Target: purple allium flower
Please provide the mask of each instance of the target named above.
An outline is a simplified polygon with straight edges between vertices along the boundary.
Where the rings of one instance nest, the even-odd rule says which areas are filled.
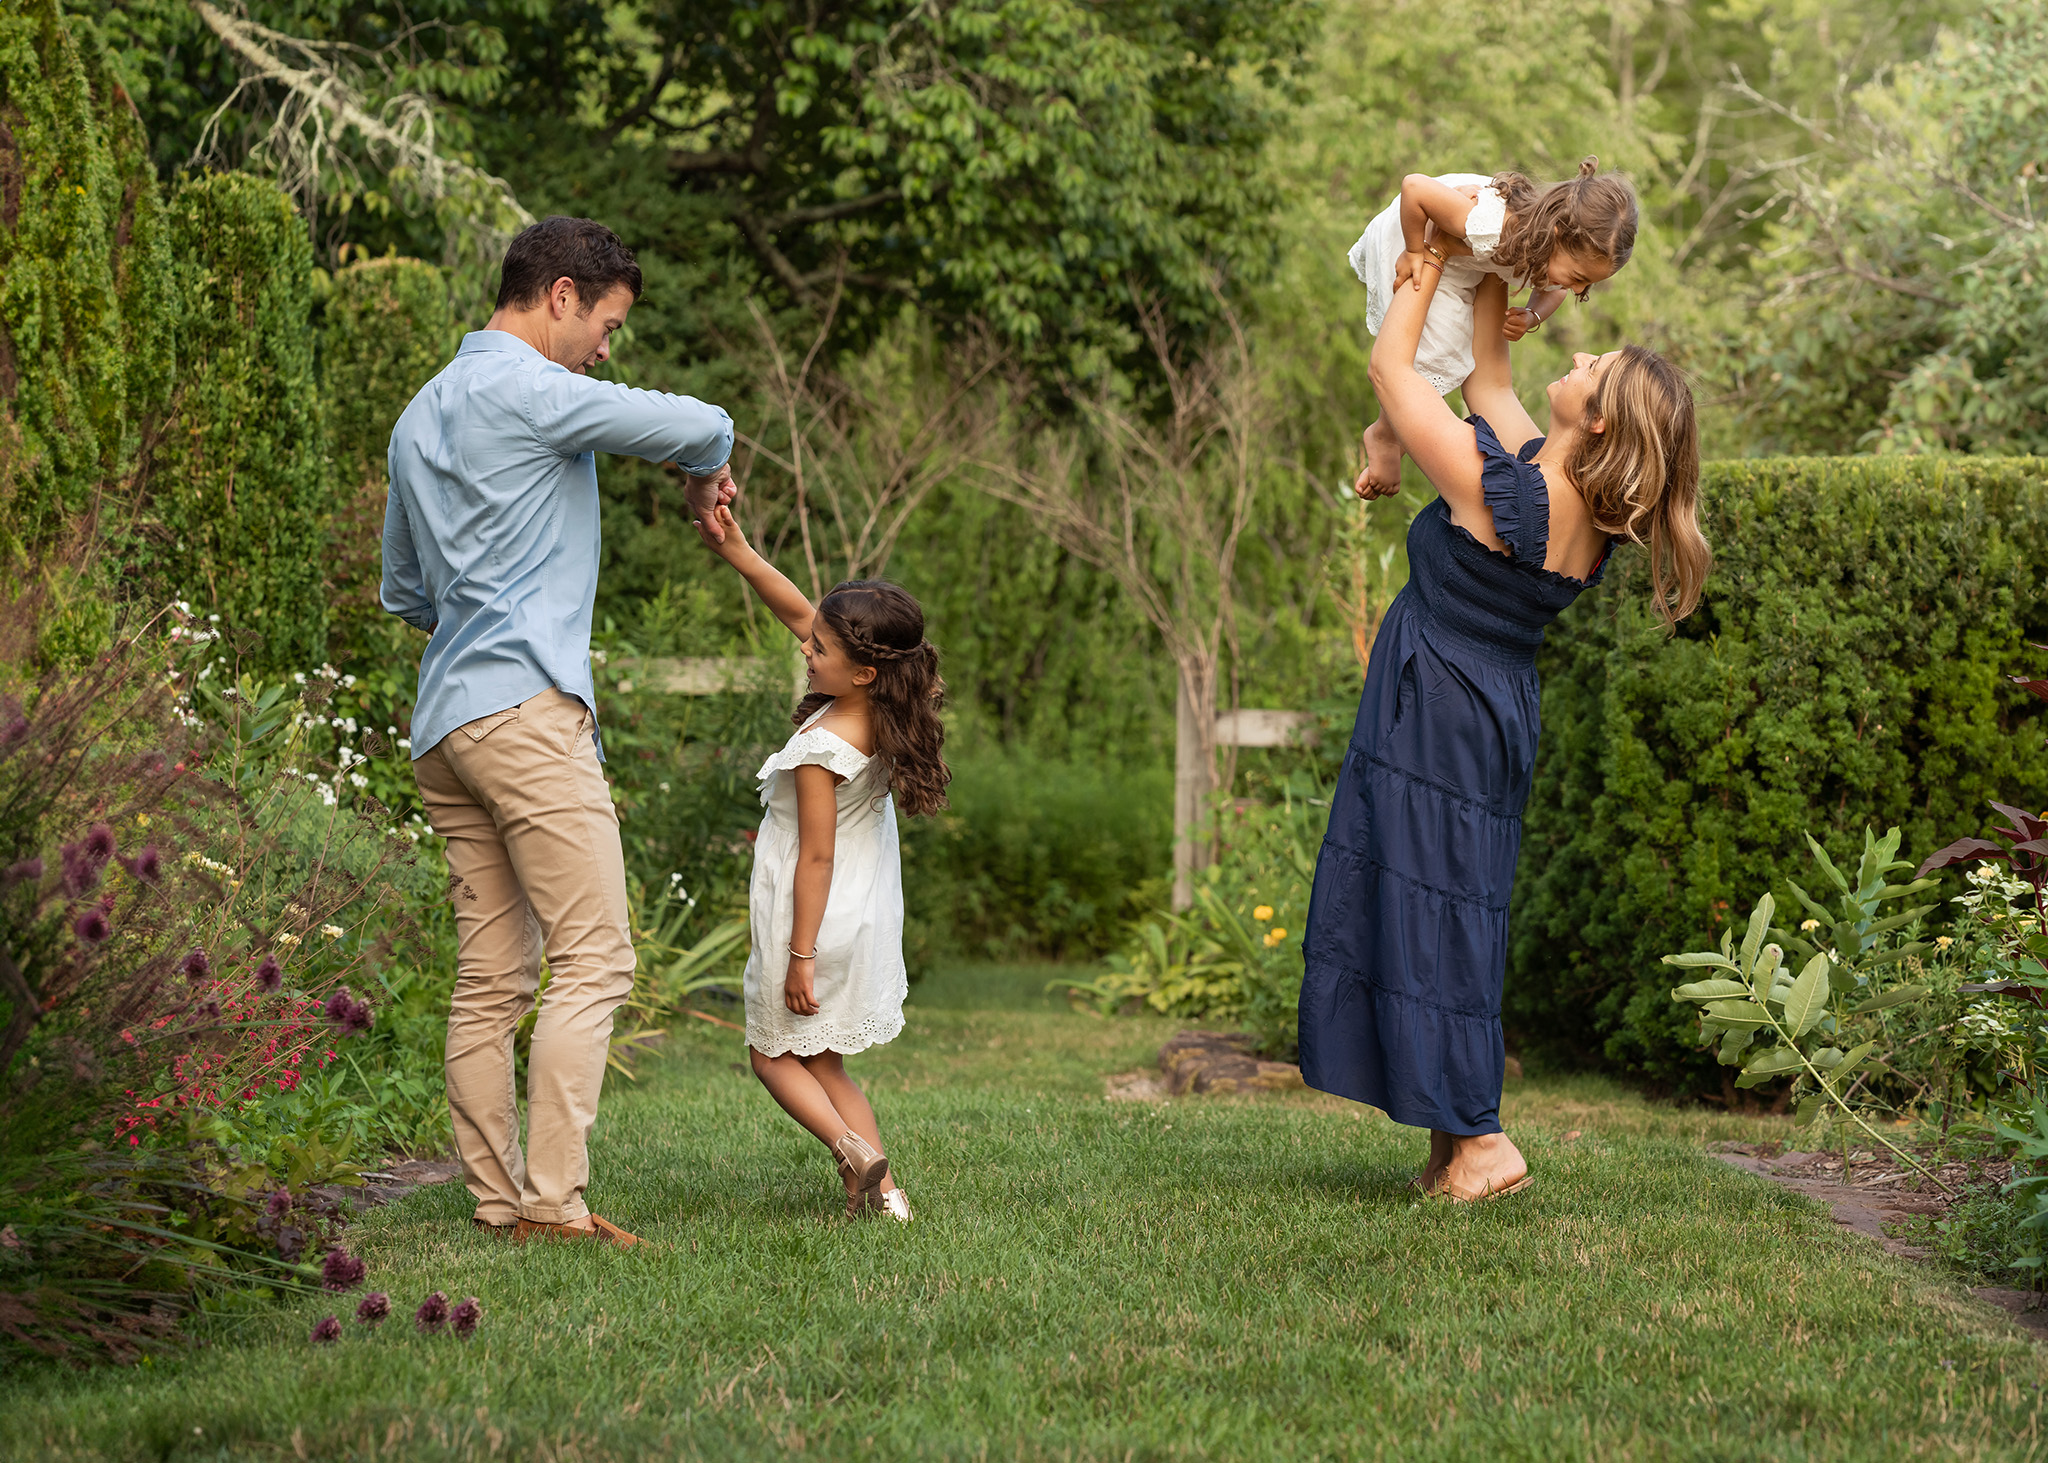
[[[90,829],[84,842],[85,854],[95,863],[102,867],[114,857],[116,850],[115,836],[109,825],[103,823],[95,825]]]
[[[9,866],[0,875],[0,889],[11,888],[20,883],[41,881],[44,871],[44,861],[39,857],[31,857],[17,862]]]
[[[353,1002],[352,992],[345,986],[335,988],[323,1005],[324,1015],[329,1022],[337,1026],[343,1025],[348,1015]]]
[[[309,1338],[311,1342],[318,1344],[333,1343],[341,1337],[341,1327],[338,1318],[334,1316],[328,1316],[319,1321],[312,1330]]]
[[[322,1287],[336,1292],[351,1290],[362,1284],[366,1274],[366,1262],[337,1247],[327,1253],[322,1265]]]
[[[203,979],[211,973],[211,962],[205,951],[195,947],[181,962],[179,968],[184,975],[192,979]]]
[[[221,1003],[216,999],[209,998],[197,1003],[193,1008],[196,1015],[201,1019],[207,1021],[218,1021],[222,1013]]]
[[[162,876],[161,853],[155,845],[146,845],[132,858],[123,856],[118,860],[130,875],[143,882],[154,885],[160,883]]]
[[[75,935],[81,940],[89,944],[97,944],[105,940],[111,934],[111,927],[106,915],[103,911],[95,907],[86,911],[75,920],[72,927]]]
[[[374,1327],[380,1325],[389,1316],[391,1308],[388,1295],[381,1292],[374,1292],[366,1295],[357,1307],[356,1318],[360,1323]]]
[[[294,1206],[294,1199],[288,1188],[280,1187],[270,1194],[265,1206],[266,1212],[270,1218],[282,1220]]]
[[[366,1032],[372,1028],[374,1021],[374,1010],[367,1002],[357,1001],[351,1004],[341,1024],[340,1034],[345,1036]]]
[[[260,989],[267,993],[274,993],[281,988],[282,980],[281,968],[274,956],[267,956],[255,972],[255,979]]]
[[[93,860],[82,842],[63,846],[61,850],[63,887],[67,893],[74,897],[81,895],[97,885],[101,876],[102,865]]]
[[[422,1334],[437,1334],[449,1319],[450,1307],[445,1293],[436,1291],[422,1302],[415,1314],[415,1325]]]
[[[457,1337],[466,1341],[475,1334],[483,1314],[479,1298],[471,1296],[453,1308],[450,1318],[451,1329]]]

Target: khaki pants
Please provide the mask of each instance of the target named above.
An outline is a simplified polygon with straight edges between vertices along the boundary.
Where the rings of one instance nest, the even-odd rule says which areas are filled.
[[[452,1000],[446,1050],[446,1083],[456,1143],[479,1220],[506,1225],[518,1218],[561,1223],[586,1216],[587,1138],[595,1121],[615,1010],[630,995],[635,969],[618,820],[596,753],[591,712],[578,700],[552,688],[518,705],[459,727],[413,764],[432,827],[445,841],[459,940],[458,976]],[[514,1033],[539,988],[544,953],[551,976],[532,1037],[528,1075],[529,1144],[522,1154],[514,1073]]]

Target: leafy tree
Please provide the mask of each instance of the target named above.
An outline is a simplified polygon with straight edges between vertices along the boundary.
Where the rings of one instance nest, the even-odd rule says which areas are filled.
[[[162,202],[147,162],[142,131],[91,36],[76,40],[54,0],[12,0],[0,5],[0,398],[5,398],[7,439],[0,443],[0,569],[11,575],[105,490],[121,488],[131,471],[149,419],[165,403],[172,372],[170,268]]]

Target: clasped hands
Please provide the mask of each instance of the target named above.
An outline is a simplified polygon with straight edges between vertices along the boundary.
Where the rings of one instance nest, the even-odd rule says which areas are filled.
[[[739,491],[728,466],[722,466],[707,474],[699,475],[678,467],[684,482],[684,496],[692,524],[705,544],[714,546],[724,543],[724,531],[718,522],[717,510],[732,503]]]

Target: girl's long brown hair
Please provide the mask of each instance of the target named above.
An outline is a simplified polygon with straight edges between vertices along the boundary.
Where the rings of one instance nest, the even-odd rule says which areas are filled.
[[[1583,431],[1566,465],[1567,474],[1589,507],[1594,524],[1609,535],[1648,546],[1653,606],[1670,626],[1694,611],[1712,563],[1712,551],[1698,525],[1699,443],[1694,398],[1683,374],[1656,352],[1632,344],[1602,372],[1585,419],[1604,421],[1602,432]]]
[[[1503,172],[1491,181],[1506,203],[1507,217],[1492,258],[1524,281],[1540,284],[1554,254],[1560,250],[1607,259],[1617,273],[1631,257],[1637,229],[1638,205],[1632,186],[1618,173],[1599,174],[1597,157],[1583,158],[1577,177],[1540,188],[1520,173]]]
[[[916,600],[900,587],[879,579],[841,582],[821,600],[816,613],[855,664],[874,668],[877,676],[867,688],[878,754],[888,758],[891,790],[901,810],[914,817],[934,814],[947,808],[945,789],[952,777],[942,755],[944,731],[938,712],[945,693],[936,647],[924,638],[924,616]],[[815,692],[802,699],[793,719],[799,726],[831,698]]]

